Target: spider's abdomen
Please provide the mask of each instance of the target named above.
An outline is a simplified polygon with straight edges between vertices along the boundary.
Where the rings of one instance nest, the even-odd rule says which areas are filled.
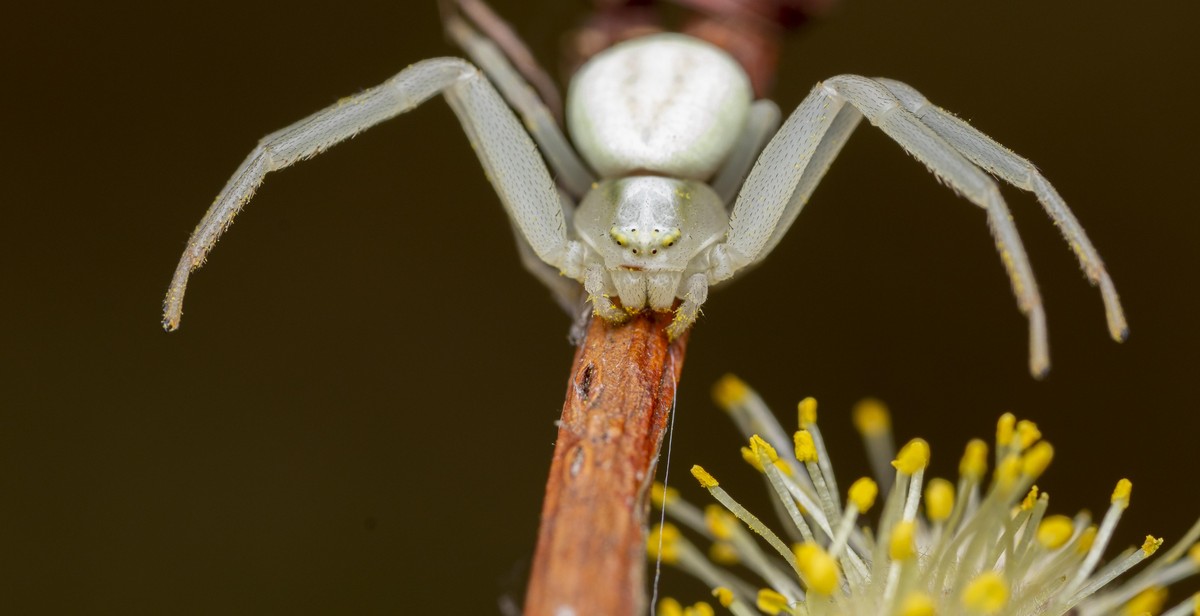
[[[612,178],[647,173],[705,181],[724,160],[744,125],[752,94],[749,79],[735,60],[714,45],[681,34],[658,34],[619,44],[595,56],[577,72],[568,91],[567,112],[568,129],[579,152],[602,178]]]

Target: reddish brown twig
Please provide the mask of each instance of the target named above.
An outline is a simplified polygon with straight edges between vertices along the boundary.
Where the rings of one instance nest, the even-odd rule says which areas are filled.
[[[673,316],[669,313],[644,313],[619,326],[594,318],[576,354],[568,386],[542,512],[542,519],[525,606],[525,615],[641,614],[645,612],[644,575],[647,501],[685,353],[687,336],[670,344],[664,331]]]

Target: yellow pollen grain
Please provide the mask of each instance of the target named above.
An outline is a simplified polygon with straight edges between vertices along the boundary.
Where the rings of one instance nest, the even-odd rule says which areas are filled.
[[[797,460],[804,463],[817,462],[818,456],[814,441],[811,434],[806,430],[800,430],[795,433],[794,438],[795,453]]]
[[[679,602],[673,598],[667,597],[659,601],[658,609],[658,613],[664,616],[684,616],[684,612],[683,608]]]
[[[1127,508],[1130,503],[1132,484],[1129,479],[1124,479],[1119,480],[1112,494],[1111,499],[1112,504],[1118,505],[1123,508]]]
[[[685,609],[684,616],[715,616],[713,608],[708,604],[704,602],[698,602],[692,606]]]
[[[676,489],[667,487],[660,482],[653,482],[650,495],[652,503],[656,508],[662,509],[664,505],[676,501],[679,497],[679,493]]]
[[[693,475],[704,488],[709,489],[715,488],[719,486],[718,481],[700,465],[695,465],[690,469]]]
[[[999,612],[1007,603],[1009,591],[1007,584],[1002,576],[994,572],[986,572],[976,578],[965,588],[962,598],[963,605],[970,610],[985,614],[993,614]]]
[[[806,428],[810,425],[816,423],[817,419],[817,402],[815,398],[811,397],[806,397],[798,403],[798,419],[800,428]]]
[[[862,477],[855,481],[850,487],[848,491],[848,500],[858,509],[859,513],[866,513],[873,506],[878,494],[878,487],[875,481],[867,477]]]
[[[987,470],[988,445],[983,440],[977,439],[972,439],[967,445],[963,456],[960,462],[959,471],[963,477],[978,481],[984,476]]]
[[[712,590],[713,596],[717,599],[718,603],[724,607],[729,608],[732,604],[735,598],[733,592],[728,587],[718,587]]]
[[[894,561],[904,561],[912,558],[915,554],[914,536],[915,532],[915,525],[913,521],[903,521],[898,523],[893,527],[891,537],[889,541],[889,556]]]
[[[890,415],[887,406],[880,400],[873,398],[866,398],[857,403],[852,412],[853,421],[857,430],[865,436],[881,435],[890,431],[891,425]]]
[[[901,605],[899,612],[899,616],[935,616],[936,612],[936,607],[932,598],[928,595],[918,592],[913,592],[906,597]]]
[[[1006,448],[1011,444],[1014,436],[1016,419],[1012,413],[1005,413],[1000,418],[997,424],[996,437],[997,447],[1001,449]]]
[[[926,515],[931,522],[942,522],[949,518],[953,509],[955,498],[955,489],[952,483],[945,479],[939,478],[934,478],[927,485],[924,492]]]
[[[1094,543],[1098,530],[1095,525],[1091,525],[1082,532],[1081,536],[1076,548],[1077,552],[1083,554],[1087,553],[1091,548]]]
[[[727,542],[716,542],[711,545],[708,552],[709,559],[718,564],[726,566],[732,566],[740,564],[741,560],[736,550],[732,544]]]
[[[1026,420],[1021,420],[1016,425],[1016,435],[1019,445],[1022,450],[1026,449],[1031,446],[1041,438],[1042,434],[1034,422]]]
[[[902,473],[911,475],[927,467],[930,459],[930,449],[928,444],[924,439],[917,438],[910,441],[902,448],[891,465]]]
[[[1151,586],[1137,595],[1122,607],[1120,614],[1123,616],[1134,616],[1144,614],[1160,614],[1168,596],[1167,589],[1161,586]]]
[[[1054,449],[1052,445],[1046,441],[1042,441],[1035,445],[1022,456],[1022,474],[1027,477],[1032,478],[1036,478],[1041,476],[1054,458]]]
[[[1036,503],[1039,491],[1038,486],[1033,485],[1023,500],[1020,507],[1022,511],[1030,511]]]
[[[1200,566],[1200,542],[1192,546],[1188,551],[1188,556],[1190,560],[1198,566]]]
[[[788,602],[786,597],[772,589],[764,588],[759,590],[756,599],[756,605],[758,609],[773,616],[783,613],[788,613]]]
[[[1141,548],[1144,553],[1147,557],[1153,555],[1163,543],[1163,538],[1156,538],[1148,534]]]
[[[734,406],[743,402],[748,396],[750,391],[748,385],[739,378],[731,374],[726,374],[717,381],[713,388],[712,393],[714,399],[721,408],[728,411]]]
[[[773,463],[779,460],[777,452],[773,447],[758,435],[753,435],[750,440],[750,447],[753,453],[757,455],[760,451],[765,453],[769,461]]]
[[[806,542],[795,547],[794,552],[797,566],[810,591],[825,595],[830,595],[838,588],[839,572],[837,561],[816,543]]]
[[[705,525],[717,540],[729,540],[732,536],[732,530],[735,518],[720,506],[711,504],[705,507],[704,514]]]
[[[1053,515],[1045,518],[1038,527],[1036,537],[1039,543],[1048,550],[1055,550],[1063,546],[1070,539],[1074,532],[1074,526],[1071,519],[1062,515]]]

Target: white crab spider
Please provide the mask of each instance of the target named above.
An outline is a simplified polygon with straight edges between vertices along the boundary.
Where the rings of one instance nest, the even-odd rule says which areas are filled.
[[[1101,288],[1111,335],[1121,341],[1128,332],[1118,296],[1097,252],[1065,203],[1032,164],[928,101],[913,88],[896,81],[841,74],[818,84],[781,127],[778,108],[768,100],[752,101],[749,78],[728,54],[705,42],[679,34],[658,34],[625,42],[595,56],[577,72],[568,90],[567,117],[574,150],[540,101],[498,49],[459,20],[450,19],[447,30],[489,77],[461,58],[436,58],[414,64],[389,80],[263,138],[230,179],[191,236],[165,299],[164,327],[178,327],[187,280],[270,170],[279,170],[412,108],[441,92],[458,117],[513,224],[525,264],[567,304],[575,300],[581,282],[597,316],[617,322],[642,309],[676,311],[667,333],[678,336],[693,324],[710,288],[762,260],[785,234],[861,117],[866,117],[959,194],[983,208],[1020,307],[1030,321],[1030,371],[1039,376],[1049,368],[1048,348],[1042,303],[1027,257],[993,176],[1034,193],[1075,252],[1089,280]]]

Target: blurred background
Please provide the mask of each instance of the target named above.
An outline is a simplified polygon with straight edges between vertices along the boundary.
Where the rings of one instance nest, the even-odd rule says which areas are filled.
[[[274,173],[191,284],[182,329],[168,336],[159,328],[159,303],[189,232],[256,139],[425,58],[459,53],[444,41],[433,1],[344,5],[216,3],[21,4],[8,9],[2,49],[4,132],[3,340],[0,351],[0,603],[30,613],[493,613],[501,597],[521,599],[573,348],[566,341],[569,320],[519,264],[507,222],[450,110],[439,99],[286,172]],[[733,371],[757,388],[791,428],[798,399],[816,395],[835,466],[844,484],[869,470],[847,411],[860,397],[879,396],[892,406],[897,437],[930,440],[935,475],[953,476],[966,439],[991,436],[1002,411],[1035,420],[1057,448],[1057,461],[1040,483],[1056,512],[1103,511],[1116,480],[1129,476],[1136,489],[1111,553],[1152,533],[1173,542],[1200,513],[1196,474],[1200,218],[1194,185],[1197,158],[1195,3],[1167,1],[1066,3],[843,0],[834,13],[799,30],[786,44],[773,99],[790,111],[819,79],[847,71],[903,80],[1039,165],[1074,209],[1106,261],[1129,312],[1132,334],[1123,346],[1108,340],[1099,297],[1032,196],[1006,189],[1047,303],[1053,369],[1037,383],[1026,373],[1027,333],[980,211],[944,188],[889,140],[863,123],[782,245],[761,268],[711,295],[691,342],[678,399],[671,482],[699,503],[707,502],[683,469],[702,462],[751,507],[766,508],[762,486],[739,459],[739,437],[710,400],[711,384]],[[555,74],[561,36],[586,14],[583,2],[493,1]],[[694,602],[701,591],[668,576],[666,590]]]

